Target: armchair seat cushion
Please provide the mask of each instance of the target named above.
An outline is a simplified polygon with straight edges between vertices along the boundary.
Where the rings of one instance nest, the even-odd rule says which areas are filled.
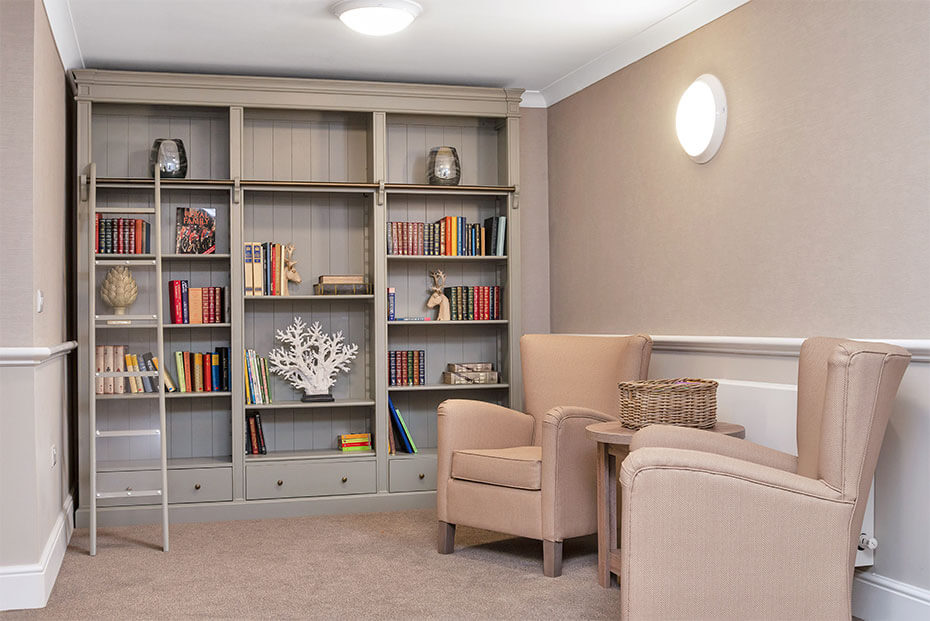
[[[541,490],[541,470],[542,446],[521,446],[511,448],[458,450],[453,452],[451,474],[452,478],[456,479],[525,490]]]

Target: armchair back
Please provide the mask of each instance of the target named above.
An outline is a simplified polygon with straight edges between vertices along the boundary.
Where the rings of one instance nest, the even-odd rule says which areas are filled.
[[[521,339],[521,352],[524,392],[524,410],[535,419],[533,443],[540,446],[542,435],[542,425],[545,413],[552,408],[561,405],[579,406],[593,409],[616,417],[618,404],[617,382],[647,378],[653,340],[648,335],[612,336],[544,335],[524,335]]]

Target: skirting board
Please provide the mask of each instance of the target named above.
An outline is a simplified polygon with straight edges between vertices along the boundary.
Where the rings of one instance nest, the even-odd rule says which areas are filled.
[[[40,608],[45,606],[54,585],[73,531],[73,498],[69,494],[53,527],[39,562],[35,564],[0,567],[0,611],[21,609]]]
[[[854,616],[869,621],[909,621],[915,619],[930,619],[930,591],[907,584],[870,572],[857,572],[853,582],[852,599],[852,612]]]
[[[182,504],[169,505],[169,523],[279,518],[332,514],[384,512],[433,508],[436,502],[436,491],[364,494],[345,496],[299,498]],[[161,505],[98,508],[97,521],[99,526],[116,526],[155,523],[161,520]],[[79,508],[76,515],[77,527],[88,527],[89,511],[85,508]]]

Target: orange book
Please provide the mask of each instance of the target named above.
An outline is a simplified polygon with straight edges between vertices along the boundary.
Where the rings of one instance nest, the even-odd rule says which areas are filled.
[[[142,254],[143,238],[143,233],[142,228],[143,220],[139,219],[135,219],[134,222],[135,235],[134,242],[135,240],[134,249],[135,254]]]
[[[203,312],[203,288],[188,288],[189,304],[189,324],[200,324],[204,323]]]
[[[184,364],[184,380],[186,388],[186,392],[192,392],[193,390],[191,370],[191,366],[192,362],[191,357],[191,352],[187,351],[183,352]]]

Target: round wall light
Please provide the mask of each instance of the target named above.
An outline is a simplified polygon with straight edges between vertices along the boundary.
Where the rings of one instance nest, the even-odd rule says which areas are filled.
[[[396,33],[404,29],[412,23],[422,10],[421,5],[411,0],[345,0],[332,5],[332,10],[339,19],[349,28],[360,33],[373,36],[382,36]]]
[[[727,110],[726,97],[722,84],[718,78],[710,74],[703,74],[696,79],[681,96],[676,113],[676,132],[681,145],[685,152],[697,163],[705,163],[714,157],[721,145],[726,130]]]

